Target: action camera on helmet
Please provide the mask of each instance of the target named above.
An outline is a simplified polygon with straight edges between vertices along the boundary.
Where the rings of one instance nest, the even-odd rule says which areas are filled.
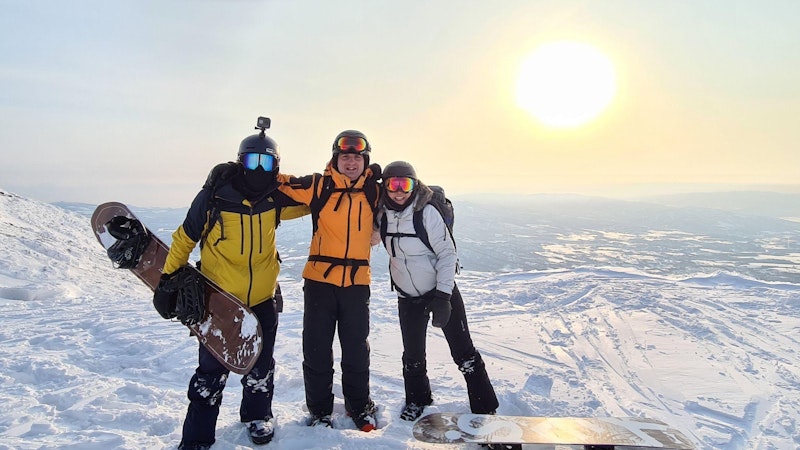
[[[256,129],[260,129],[263,133],[266,129],[270,128],[271,123],[271,119],[267,117],[260,116],[259,118],[258,116],[257,122]]]

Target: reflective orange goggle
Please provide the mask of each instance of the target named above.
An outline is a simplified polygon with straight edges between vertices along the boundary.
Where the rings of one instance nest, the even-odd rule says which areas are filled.
[[[367,150],[367,143],[366,139],[362,137],[350,136],[344,136],[337,139],[336,145],[340,151],[354,151],[358,153],[361,153]]]
[[[405,193],[409,193],[414,190],[415,184],[415,179],[408,177],[389,177],[385,182],[386,189],[390,192],[396,192],[400,191]]]

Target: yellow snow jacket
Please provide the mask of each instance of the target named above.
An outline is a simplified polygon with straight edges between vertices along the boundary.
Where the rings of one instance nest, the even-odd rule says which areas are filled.
[[[377,203],[379,188],[370,168],[355,181],[340,173],[329,162],[323,174],[316,173],[301,177],[278,174],[278,180],[282,182],[279,190],[296,201],[310,206],[314,228],[309,250],[309,256],[302,275],[306,279],[327,283],[342,287],[370,284],[371,274],[369,263],[371,247],[370,242],[373,226],[373,216]],[[330,197],[321,205],[319,200],[326,188],[330,190]]]
[[[183,223],[172,235],[173,240],[164,267],[164,273],[171,273],[187,263],[191,253],[203,236],[207,232],[200,254],[200,270],[206,276],[250,307],[274,297],[280,267],[275,242],[275,232],[278,222],[277,213],[282,221],[299,217],[311,212],[308,207],[293,201],[275,189],[254,203],[247,200],[229,184],[217,188],[213,201],[219,209],[219,218],[212,223],[207,223],[211,217],[210,204],[211,190],[207,188],[202,189],[195,198]]]

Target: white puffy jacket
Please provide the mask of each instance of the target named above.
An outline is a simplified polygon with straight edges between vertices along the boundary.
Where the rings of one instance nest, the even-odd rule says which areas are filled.
[[[401,211],[392,210],[383,205],[379,211],[379,215],[385,215],[387,222],[387,236],[383,239],[383,243],[390,257],[390,274],[398,290],[398,296],[403,298],[402,292],[412,297],[421,296],[435,289],[447,293],[452,293],[458,260],[454,244],[441,216],[434,206],[426,204],[431,195],[430,188],[419,182],[418,192],[412,203]],[[414,211],[423,207],[423,223],[427,231],[434,253],[418,238],[405,236],[397,237],[388,234],[395,233],[415,234],[413,219]],[[379,216],[378,223],[383,219]]]

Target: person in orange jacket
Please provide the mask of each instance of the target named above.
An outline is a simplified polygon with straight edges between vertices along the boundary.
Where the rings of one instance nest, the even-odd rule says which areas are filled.
[[[333,341],[337,326],[341,349],[342,387],[346,410],[358,429],[368,432],[377,427],[376,415],[377,409],[370,397],[369,378],[370,349],[368,341],[369,330],[370,266],[370,241],[379,190],[380,166],[369,164],[371,146],[362,132],[347,129],[337,136],[332,147],[333,155],[324,172],[298,177],[281,174],[281,191],[294,200],[311,207],[313,227],[308,259],[304,269],[303,366],[306,402],[310,416],[308,425],[332,427],[333,393]]]

